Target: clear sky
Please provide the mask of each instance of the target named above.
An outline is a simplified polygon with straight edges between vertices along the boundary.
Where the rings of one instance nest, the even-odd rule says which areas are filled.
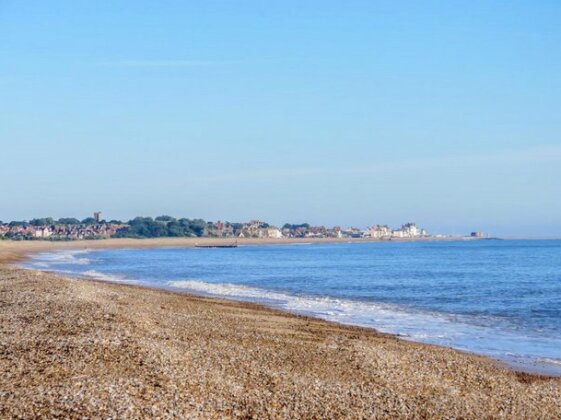
[[[376,223],[398,224],[412,220],[434,232],[462,233],[480,229],[501,236],[561,236],[561,4],[558,0],[542,1],[270,1],[36,1],[0,0],[0,220],[91,215],[94,210],[102,210],[106,219],[165,214],[237,221],[257,218],[278,224],[285,222],[366,226]]]

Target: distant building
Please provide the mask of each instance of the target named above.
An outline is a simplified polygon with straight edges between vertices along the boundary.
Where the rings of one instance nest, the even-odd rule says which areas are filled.
[[[97,223],[99,223],[102,219],[102,212],[101,212],[97,211],[99,212],[94,212],[94,218]]]
[[[209,224],[210,232],[211,236],[224,237],[231,237],[235,236],[235,229],[231,224],[227,222],[223,222],[219,220],[219,221]]]
[[[369,228],[369,236],[374,239],[382,239],[391,237],[392,233],[392,230],[386,225],[376,225]]]
[[[279,239],[283,237],[282,231],[275,227],[270,227],[266,229],[266,236],[269,238]]]
[[[477,231],[475,232],[471,232],[470,236],[473,238],[485,238],[486,236],[484,232]]]
[[[394,230],[391,235],[396,238],[415,238],[428,236],[427,231],[418,227],[417,227],[415,223],[408,223],[403,225],[399,230]]]
[[[341,230],[341,237],[350,238],[361,238],[365,236],[363,231],[361,229],[354,227],[350,227],[345,229]]]
[[[49,238],[53,233],[49,227],[45,226],[43,227],[37,227],[39,228],[35,229],[34,236],[37,238]]]
[[[336,226],[331,229],[327,229],[326,236],[332,238],[342,238],[343,236],[341,227],[337,226]]]

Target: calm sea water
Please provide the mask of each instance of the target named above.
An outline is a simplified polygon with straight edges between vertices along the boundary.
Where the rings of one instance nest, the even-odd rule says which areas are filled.
[[[207,295],[258,302],[274,307],[343,323],[373,327],[381,331],[399,334],[406,339],[448,346],[491,356],[526,369],[561,374],[561,241],[467,241],[455,242],[376,243],[245,246],[233,249],[160,249],[69,251],[37,255],[25,267],[59,272],[75,276],[134,283]]]

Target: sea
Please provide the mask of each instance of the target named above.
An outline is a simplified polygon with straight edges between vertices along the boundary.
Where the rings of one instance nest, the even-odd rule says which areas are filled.
[[[521,370],[561,376],[561,241],[517,240],[476,240],[469,241],[385,242],[322,244],[251,245],[234,248],[172,248],[66,251],[38,254],[22,265],[27,268],[61,273],[79,279],[88,278],[258,303],[292,313],[303,314],[341,323],[374,328],[408,340],[439,345],[488,356]]]

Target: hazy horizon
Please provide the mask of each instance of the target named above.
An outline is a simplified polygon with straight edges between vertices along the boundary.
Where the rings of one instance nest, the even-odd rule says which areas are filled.
[[[279,225],[286,222],[365,227],[377,223],[396,227],[411,220],[433,233],[463,234],[478,230],[500,237],[561,238],[561,117],[561,28],[561,4],[551,1],[500,4],[481,1],[445,3],[413,1],[399,3],[351,1],[261,3],[252,1],[188,4],[178,1],[101,4],[65,0],[55,6],[40,2],[3,1],[0,8],[0,173],[0,221],[49,217],[87,217],[100,209],[106,218],[127,220],[138,215],[157,215],[235,221],[258,219]]]

